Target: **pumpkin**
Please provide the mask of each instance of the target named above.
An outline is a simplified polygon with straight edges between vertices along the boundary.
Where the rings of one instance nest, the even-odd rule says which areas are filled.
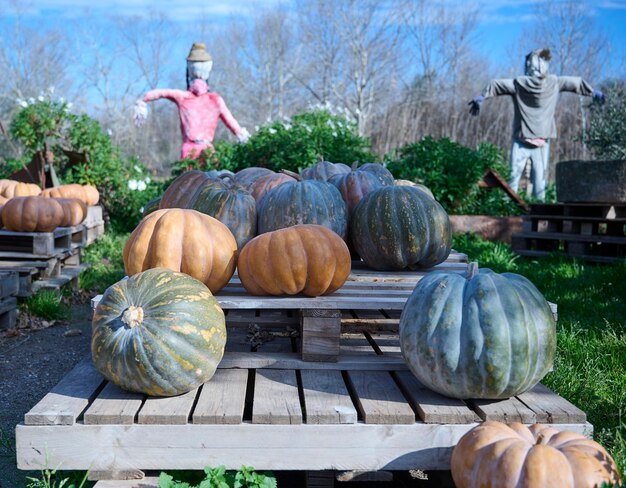
[[[215,180],[204,172],[196,170],[190,170],[182,174],[172,181],[162,196],[159,206],[160,209],[177,208],[188,208],[197,193],[204,185],[214,183]]]
[[[318,225],[306,224],[273,231],[255,237],[243,249],[238,260],[238,273],[243,286],[253,295],[294,295],[300,293],[309,296],[317,296],[332,293],[343,285],[350,273],[351,261],[347,246],[341,237],[326,227]]]
[[[97,189],[91,185],[71,184],[45,189],[42,193],[42,196],[52,198],[74,198],[79,199],[85,203],[88,206],[96,205],[99,200],[99,193]]]
[[[515,273],[498,274],[486,268],[477,272],[474,264],[466,277],[456,273],[434,272],[419,281],[404,307],[400,321],[400,343],[403,356],[413,374],[427,387],[446,396],[462,399],[503,399],[520,394],[536,385],[552,367],[556,349],[556,331],[555,320],[546,299],[528,279]]]
[[[373,173],[365,171],[357,171],[355,165],[352,171],[335,175],[329,179],[329,182],[335,186],[340,192],[348,208],[349,215],[352,215],[355,208],[364,196],[376,189],[380,188],[384,185]]]
[[[35,196],[41,194],[41,189],[37,184],[26,183],[5,179],[0,179],[0,196],[8,199],[20,196]]]
[[[3,205],[10,199],[0,195],[0,205]]]
[[[332,177],[338,174],[350,173],[351,168],[345,164],[341,163],[334,163],[322,160],[321,160],[312,166],[304,169],[300,172],[303,179],[310,179],[322,181],[327,181]]]
[[[225,316],[217,301],[206,286],[185,274],[157,268],[148,270],[116,283],[106,290],[95,310],[92,323],[91,351],[94,366],[107,379],[123,389],[155,396],[172,396],[188,392],[211,379],[223,355],[226,338]]]
[[[59,198],[55,199],[61,206],[63,210],[64,216],[63,222],[60,226],[67,227],[72,227],[81,224],[87,216],[88,209],[84,202],[78,199],[73,199]]]
[[[194,210],[180,209],[161,209],[146,216],[133,231],[125,244],[123,251],[123,258],[126,274],[131,276],[147,269],[161,267],[183,272],[201,281],[214,293],[226,285],[232,276],[236,266],[237,244],[228,227],[216,219]]]
[[[234,177],[234,173],[232,171],[228,170],[221,170],[213,169],[206,172],[205,172],[208,177],[214,180],[218,180],[224,177]]]
[[[400,179],[401,180],[396,180],[394,181],[394,185],[401,186],[413,186],[421,190],[433,198],[434,198],[434,196],[431,190],[427,187],[425,185],[408,180]]]
[[[155,211],[159,209],[160,204],[162,197],[160,196],[151,200],[144,205],[142,212],[142,218]]]
[[[40,196],[28,196],[26,197],[14,197],[7,201],[2,208],[2,221],[7,230],[21,232],[50,232],[63,224],[64,220],[64,213],[61,204],[53,199],[44,198]]]
[[[297,181],[294,177],[281,172],[282,173],[273,173],[266,175],[260,177],[252,183],[248,188],[256,202],[257,208],[260,207],[262,201],[269,191],[283,183]]]
[[[394,178],[392,174],[386,167],[379,163],[367,163],[358,167],[357,170],[369,172],[373,174],[380,180],[383,185],[394,185]]]
[[[250,186],[259,178],[275,172],[267,168],[261,167],[250,167],[241,170],[235,173],[234,179],[235,183],[245,189],[249,190]]]
[[[487,421],[473,428],[463,436],[453,450],[451,462],[451,472],[456,488],[525,488],[548,487],[571,488],[598,488],[604,483],[617,485],[621,482],[615,462],[600,444],[578,433],[566,431],[559,431],[545,424],[535,424],[528,427],[520,423],[506,424],[494,421]]]
[[[329,183],[316,180],[301,180],[281,184],[270,191],[262,201],[258,211],[258,233],[260,234],[300,224],[313,224],[324,225],[338,234],[345,240],[347,236],[348,222],[348,214],[347,207],[336,187]],[[299,178],[295,173],[289,173]]]
[[[448,215],[440,204],[416,188],[409,186],[385,186],[366,195],[354,210],[351,219],[350,237],[355,249],[368,266],[377,270],[402,269],[409,267],[431,267],[446,260],[451,250],[452,233]]]
[[[193,209],[215,218],[227,226],[232,233],[237,243],[237,248],[241,250],[246,243],[256,235],[257,217],[256,202],[250,193],[234,183],[231,178],[223,178],[222,180],[211,185],[205,185],[195,197],[190,206]]]

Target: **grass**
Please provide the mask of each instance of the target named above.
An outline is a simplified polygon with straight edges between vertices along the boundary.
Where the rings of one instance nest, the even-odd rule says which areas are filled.
[[[61,320],[67,318],[69,314],[69,307],[62,302],[63,296],[61,292],[57,290],[42,290],[25,300],[24,304],[22,305],[24,309],[34,316],[39,317],[45,320]]]
[[[594,439],[608,449],[623,474],[626,470],[626,279],[626,264],[606,265],[588,264],[568,257],[554,256],[540,259],[520,257],[514,254],[508,245],[500,243],[491,243],[470,235],[455,236],[453,249],[466,253],[471,260],[478,261],[480,267],[488,267],[497,272],[514,272],[529,278],[549,301],[558,304],[557,341],[557,353],[553,371],[544,378],[543,383],[586,412],[589,420],[594,426]]]
[[[94,292],[101,293],[113,284],[122,279],[125,275],[124,267],[122,257],[122,249],[129,235],[124,233],[119,233],[107,232],[98,240],[86,248],[84,261],[91,264],[90,268],[81,273],[79,280],[81,289]]]

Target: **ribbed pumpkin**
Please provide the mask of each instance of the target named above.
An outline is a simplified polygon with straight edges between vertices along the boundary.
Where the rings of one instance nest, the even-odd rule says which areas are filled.
[[[64,216],[63,222],[60,226],[67,227],[72,227],[81,224],[87,216],[88,209],[84,202],[78,199],[72,198],[57,198],[56,200],[61,206],[63,210]]]
[[[226,338],[225,316],[217,301],[206,286],[185,274],[165,269],[150,269],[114,284],[106,290],[93,315],[91,347],[93,362],[97,370],[106,378],[123,389],[155,396],[172,396],[188,392],[209,380],[213,375],[223,355]]]
[[[394,185],[401,186],[413,186],[421,190],[433,198],[434,198],[434,196],[431,190],[427,187],[425,185],[408,180],[400,179],[401,180],[396,180],[394,181]]]
[[[385,167],[379,163],[366,163],[356,168],[360,171],[364,171],[369,172],[373,174],[380,180],[383,185],[394,185],[394,178],[391,172]]]
[[[162,197],[160,196],[151,200],[144,205],[142,213],[142,217],[144,217],[153,212],[159,209],[160,204]]]
[[[294,295],[300,293],[309,296],[317,296],[332,293],[343,285],[350,273],[351,261],[347,246],[341,237],[324,226],[307,224],[295,226],[266,233],[256,237],[243,248],[238,261],[238,273],[244,288],[254,295]]]
[[[348,222],[348,214],[347,207],[336,187],[329,183],[315,180],[305,180],[284,183],[272,189],[263,200],[258,211],[258,233],[260,234],[300,224],[314,224],[323,225],[331,229],[345,240],[347,236]]]
[[[380,270],[391,269],[403,269],[409,267],[430,267],[445,261],[451,250],[452,233],[448,215],[440,204],[416,188],[409,186],[385,186],[366,195],[356,207],[351,217],[350,238],[357,252],[369,267]]]
[[[539,488],[543,487],[574,488],[599,488],[603,483],[620,485],[619,475],[615,462],[604,448],[596,442],[578,433],[566,431],[559,431],[545,424],[535,424],[528,427],[520,423],[506,424],[494,421],[487,421],[475,427],[465,434],[453,450],[451,462],[452,477],[457,488]]]
[[[162,196],[159,206],[160,209],[175,208],[188,208],[197,193],[204,185],[213,183],[215,179],[210,177],[207,173],[196,170],[190,170],[177,177],[168,187]]]
[[[275,172],[267,168],[261,167],[248,167],[250,168],[245,168],[235,173],[234,179],[237,184],[245,189],[249,190],[251,185],[258,179],[263,176],[266,176]]]
[[[303,169],[300,173],[303,179],[309,179],[321,181],[327,181],[332,177],[338,174],[348,173],[352,170],[348,165],[341,163],[334,163],[322,160],[310,167]]]
[[[264,197],[274,188],[284,183],[296,181],[294,177],[284,173],[272,173],[260,177],[252,183],[248,188],[256,202],[257,208],[259,207]]]
[[[365,195],[385,185],[372,173],[365,171],[358,171],[355,166],[351,172],[334,175],[328,181],[335,186],[339,190],[348,209],[349,215],[352,215],[355,208]]]
[[[219,182],[209,185],[205,185],[195,197],[190,207],[191,208],[215,218],[227,226],[232,233],[236,241],[238,249],[241,250],[246,243],[256,235],[257,217],[256,202],[250,193],[234,183],[231,178],[222,178]]]
[[[549,305],[544,297],[530,281],[521,275],[510,273],[497,274],[488,269],[475,270],[473,264],[467,277],[454,273],[434,272],[419,281],[404,307],[400,321],[400,341],[402,353],[412,373],[426,386],[444,395],[456,398],[504,399],[521,393],[535,386],[552,367],[556,349],[556,332],[555,321]]]
[[[85,203],[88,206],[96,205],[99,200],[99,193],[97,189],[90,185],[72,184],[68,184],[46,189],[41,194],[46,197],[53,198],[74,198],[79,199]]]
[[[194,210],[180,209],[162,209],[145,216],[126,241],[123,251],[123,259],[126,273],[131,276],[147,269],[161,267],[183,272],[201,281],[214,293],[226,285],[232,276],[236,267],[237,244],[228,227],[216,219]]]
[[[41,189],[37,184],[26,183],[5,179],[0,179],[0,196],[4,197],[7,199],[20,196],[36,196],[41,193]]]
[[[63,224],[64,218],[64,214],[62,206],[55,199],[44,198],[40,196],[29,196],[25,197],[14,197],[7,201],[2,208],[2,220],[4,225],[8,230],[20,232],[50,232]]]

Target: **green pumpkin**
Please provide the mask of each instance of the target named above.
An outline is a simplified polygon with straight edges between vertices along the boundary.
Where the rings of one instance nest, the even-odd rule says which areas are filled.
[[[153,268],[116,283],[106,290],[94,313],[92,325],[91,349],[93,362],[97,370],[107,379],[123,389],[155,396],[172,396],[188,392],[209,380],[213,375],[223,355],[226,339],[225,316],[217,301],[203,283],[185,274],[161,268]]]
[[[434,272],[419,281],[404,307],[400,321],[400,341],[402,353],[410,369],[420,382],[429,388],[444,395],[456,398],[502,399],[517,395],[535,386],[552,367],[556,348],[555,321],[548,303],[534,285],[523,276],[511,273],[498,274],[488,269],[482,269],[476,275],[467,277],[454,273]]]
[[[262,167],[248,167],[237,172],[234,176],[234,180],[238,185],[247,190],[249,190],[251,185],[259,178],[273,173],[275,172],[270,169]]]
[[[172,181],[164,193],[160,203],[160,209],[173,208],[187,208],[197,192],[205,185],[214,183],[215,180],[206,173],[198,170],[191,170],[182,174]]]
[[[220,181],[210,185],[204,185],[195,196],[189,207],[215,218],[227,226],[235,238],[239,251],[251,239],[256,235],[257,221],[256,203],[254,197],[247,191],[237,185],[228,177],[222,177]]]
[[[352,169],[344,163],[334,163],[322,160],[313,165],[304,169],[300,172],[303,179],[311,179],[321,181],[329,181],[331,177],[336,176],[334,175],[349,173]]]
[[[373,174],[380,180],[382,184],[386,186],[394,184],[394,178],[392,174],[386,167],[379,163],[365,163],[357,168],[358,171],[365,171]]]
[[[348,214],[347,207],[338,190],[330,183],[314,180],[303,180],[299,181],[287,182],[273,188],[263,199],[258,211],[258,233],[260,234],[300,224],[318,224],[329,228],[346,240],[348,227]]]
[[[144,205],[142,213],[142,218],[151,213],[159,209],[160,204],[162,197],[160,196],[151,200],[147,203]]]
[[[358,204],[364,196],[385,185],[372,173],[367,171],[359,171],[355,169],[347,173],[338,174],[331,177],[328,181],[332,184],[339,190],[348,208],[349,215],[351,215]]]
[[[419,189],[409,186],[385,186],[366,195],[356,207],[351,217],[350,232],[351,241],[358,254],[369,267],[379,270],[402,269],[409,267],[418,267],[425,268],[434,266],[446,260],[451,250],[452,233],[448,215],[440,204]]]

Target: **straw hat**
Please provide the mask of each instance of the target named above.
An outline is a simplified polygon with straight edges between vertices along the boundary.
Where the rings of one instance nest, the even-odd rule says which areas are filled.
[[[186,61],[197,62],[201,62],[212,61],[210,54],[206,51],[206,47],[204,43],[200,42],[195,42],[192,46]]]

